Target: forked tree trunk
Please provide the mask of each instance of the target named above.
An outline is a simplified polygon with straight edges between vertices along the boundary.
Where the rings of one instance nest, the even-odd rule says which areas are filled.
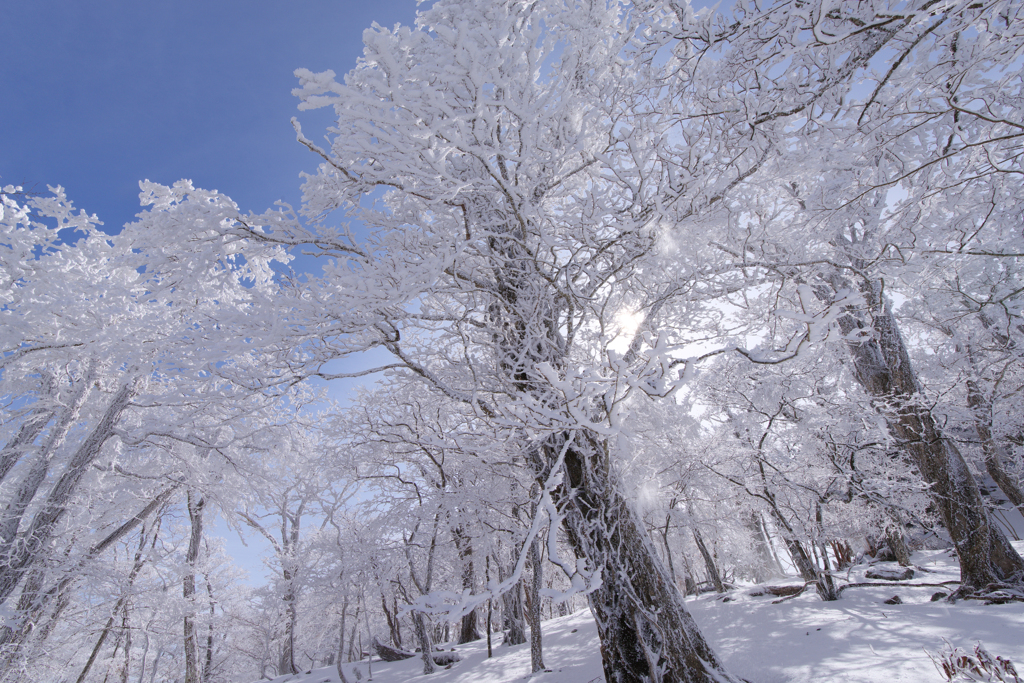
[[[717,593],[724,593],[726,589],[719,572],[713,557],[707,548],[699,529],[695,528],[692,530],[695,543],[705,563],[705,567],[708,573],[709,578]]]
[[[601,586],[588,596],[598,628],[605,679],[609,683],[629,683],[647,681],[654,683],[719,683],[738,680],[726,672],[684,606],[682,597],[659,558],[644,524],[612,478],[603,444],[592,438],[577,446],[571,446],[566,450],[564,483],[554,493],[555,502],[564,510],[564,529],[577,556],[586,559],[592,567],[601,571]],[[554,462],[564,442],[553,438],[544,449],[548,462]]]
[[[397,603],[397,597],[393,598],[393,606],[389,609],[385,595],[382,591],[381,596],[381,603],[388,627],[391,644],[394,648],[403,649],[402,642],[400,624],[400,620]]]
[[[859,312],[851,311],[839,320],[841,329],[849,340],[848,348],[853,359],[855,378],[874,399],[876,408],[886,420],[889,429],[930,487],[931,496],[952,539],[960,562],[963,588],[980,588],[997,581],[1007,580],[1024,573],[1024,562],[1000,530],[992,524],[974,478],[954,443],[946,438],[930,412],[919,400],[921,389],[894,316],[882,297],[881,282],[871,281],[860,287],[870,306],[871,318],[867,322]],[[854,341],[850,334],[870,332],[866,339]]]

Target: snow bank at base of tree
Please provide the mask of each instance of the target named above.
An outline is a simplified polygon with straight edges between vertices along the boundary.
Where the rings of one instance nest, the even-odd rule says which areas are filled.
[[[914,553],[915,575],[908,586],[863,578],[869,565],[854,566],[847,578],[854,583],[875,582],[876,586],[849,588],[838,602],[823,603],[812,589],[777,605],[774,596],[751,597],[752,586],[731,590],[726,596],[707,594],[686,602],[704,634],[731,672],[756,683],[807,683],[825,681],[852,683],[939,683],[943,680],[927,653],[937,654],[946,641],[968,650],[980,641],[991,654],[1012,660],[1020,672],[1024,667],[1024,603],[987,606],[975,601],[931,601],[931,597],[942,589],[927,585],[958,579],[958,566],[950,551],[939,550]],[[484,640],[457,648],[464,661],[424,678],[420,659],[392,663],[372,662],[372,680],[376,683],[498,683],[533,680],[543,683],[600,683],[603,679],[596,628],[588,610],[569,616],[544,622],[544,660],[550,670],[531,677],[529,644],[508,648],[495,644],[493,659],[487,660]],[[273,683],[338,683],[334,667],[273,679]],[[345,664],[349,683],[368,682],[367,663]],[[898,594],[903,604],[887,605],[884,601]],[[895,563],[878,563],[877,568],[896,568]],[[1015,542],[1018,551],[1024,552],[1024,542]]]
[[[797,598],[773,605],[774,596],[751,597],[749,588],[729,592],[729,603],[709,594],[686,602],[704,634],[731,672],[755,683],[803,683],[833,681],[848,683],[939,683],[945,680],[936,670],[927,653],[935,654],[944,647],[943,639],[969,651],[979,640],[991,654],[1012,660],[1020,672],[1024,667],[1024,603],[986,606],[977,601],[931,602],[931,596],[943,589],[922,585],[914,587],[863,578],[869,565],[858,565],[849,573],[849,582],[878,584],[870,587],[851,587],[835,602],[822,602],[810,587]],[[912,558],[916,568],[911,584],[935,584],[959,579],[959,568],[951,550],[934,550],[915,553]],[[887,605],[884,601],[898,594],[903,604]],[[895,563],[877,563],[878,568],[899,568]],[[1019,552],[1024,552],[1024,542],[1013,543]]]

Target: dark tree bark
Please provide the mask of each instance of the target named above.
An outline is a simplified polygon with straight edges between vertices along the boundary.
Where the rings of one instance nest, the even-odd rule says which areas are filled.
[[[973,410],[975,428],[979,438],[985,460],[986,470],[1003,493],[1020,512],[1024,515],[1024,494],[1018,484],[1006,471],[1004,464],[1006,457],[1003,447],[992,435],[992,405],[975,380],[971,379],[966,382],[968,391],[967,397],[968,407]]]
[[[890,431],[931,489],[931,496],[952,539],[960,562],[962,586],[966,589],[977,589],[998,581],[1017,579],[1024,573],[1024,563],[999,528],[992,524],[975,480],[955,444],[945,436],[929,410],[919,400],[922,392],[896,321],[883,295],[880,281],[867,281],[861,288],[870,308],[870,318],[851,310],[839,320],[841,329],[850,341],[847,345],[854,364],[854,376],[874,400],[876,408],[886,420]],[[862,337],[854,341],[853,333],[861,333]],[[845,285],[835,278],[834,287]]]
[[[702,557],[710,580],[717,593],[724,593],[726,589],[724,584],[721,578],[716,564],[713,557],[707,548],[699,529],[692,529],[695,542]]]
[[[908,567],[912,565],[909,549],[906,544],[903,522],[897,510],[890,510],[888,514],[891,519],[890,523],[885,530],[885,535],[886,541],[900,566]]]
[[[402,645],[400,627],[396,597],[393,608],[389,608],[385,594],[381,592],[381,605],[388,626],[391,643],[394,648],[402,649]]]
[[[336,669],[341,683],[348,683],[343,671],[342,664],[344,659],[345,649],[345,631],[347,612],[349,599],[347,593],[343,600],[341,613],[339,623],[339,633]]]
[[[531,667],[531,673],[535,673],[544,669],[542,642],[542,628],[541,597],[540,592],[543,581],[543,570],[541,561],[540,542],[539,538],[535,538],[529,548],[529,557],[532,567],[532,580],[530,584]]]
[[[472,592],[475,586],[475,571],[473,561],[473,551],[471,539],[465,536],[461,528],[454,530],[455,541],[459,551],[459,555],[462,566],[461,576],[463,589]],[[462,617],[458,640],[458,644],[465,644],[479,639],[476,610],[474,609]]]
[[[565,532],[576,554],[601,571],[602,585],[588,596],[597,623],[605,678],[608,683],[655,681],[663,683],[718,683],[737,680],[726,672],[685,608],[682,597],[659,558],[643,522],[625,498],[611,475],[603,442],[583,436],[583,443],[570,445],[566,450],[564,483],[552,494],[556,503],[563,511]],[[544,449],[548,462],[554,462],[564,445],[564,437],[551,440]]]
[[[422,612],[414,611],[412,617],[418,641],[421,649],[423,665],[423,675],[433,674],[437,668],[432,656],[433,648],[426,617]]]
[[[523,609],[523,603],[521,583],[517,582],[514,587],[502,595],[503,628],[506,632],[502,645],[509,646],[524,644],[526,640],[525,623]],[[499,575],[499,582],[503,582],[507,578],[507,574],[502,569],[500,560],[497,564]]]
[[[203,510],[206,500],[189,490],[187,500],[188,513],[191,523],[191,532],[186,557],[187,570],[183,580],[183,594],[186,612],[183,622],[184,637],[185,683],[201,683],[201,673],[198,657],[199,642],[195,619],[196,567],[203,534]]]

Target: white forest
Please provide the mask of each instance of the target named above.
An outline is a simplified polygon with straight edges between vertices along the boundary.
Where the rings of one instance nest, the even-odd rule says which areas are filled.
[[[43,194],[7,184],[0,194],[0,681],[16,682],[483,681],[526,679],[588,683],[825,680],[1020,680],[1024,611],[1024,147],[1024,5],[1013,0],[768,0],[695,10],[684,0],[442,0],[422,6],[414,26],[367,28],[363,57],[343,75],[296,70],[299,109],[330,108],[336,123],[326,130],[294,130],[310,153],[301,206],[247,207],[190,183],[140,183],[141,214],[112,236],[58,186]],[[248,582],[215,526],[266,548],[267,582]],[[361,385],[347,400],[331,388]],[[853,613],[864,628],[840,626]]]

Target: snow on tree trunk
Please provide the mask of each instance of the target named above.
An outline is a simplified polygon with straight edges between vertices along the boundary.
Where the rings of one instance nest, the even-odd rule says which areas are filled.
[[[1004,494],[1019,511],[1024,515],[1024,495],[1017,483],[1006,470],[1004,464],[1006,457],[1003,447],[992,435],[992,405],[975,380],[971,379],[967,381],[968,396],[968,407],[973,410],[975,428],[984,454],[986,470]]]
[[[694,540],[703,559],[711,582],[717,592],[723,594],[726,590],[713,557],[707,548],[699,529],[693,528],[693,534]]]
[[[346,593],[343,600],[339,622],[339,631],[336,668],[341,683],[348,683],[343,671],[342,663],[344,659],[345,647],[345,633],[346,619],[349,600],[348,594]]]
[[[781,567],[775,557],[768,537],[760,516],[756,511],[751,511],[745,520],[745,524],[750,534],[757,563],[755,581],[759,583],[782,574]]]
[[[554,493],[555,502],[563,511],[563,526],[573,550],[601,572],[601,586],[589,594],[589,602],[596,621],[601,642],[602,661],[606,682],[613,683],[648,681],[664,683],[718,683],[737,680],[726,672],[685,608],[682,597],[659,558],[643,522],[633,507],[623,496],[609,468],[603,444],[590,440],[584,447],[568,447],[565,458],[565,481]],[[560,444],[551,442],[544,450],[549,457],[558,452]]]
[[[523,612],[523,604],[521,584],[517,582],[514,588],[502,594],[503,626],[506,632],[502,645],[507,646],[519,645],[526,643],[525,626]],[[506,577],[499,562],[499,582],[504,581]]]
[[[544,669],[542,646],[542,635],[541,591],[543,580],[543,569],[541,561],[540,538],[535,538],[529,547],[529,558],[532,565],[532,578],[530,589],[531,665],[531,673],[535,673]]]
[[[889,510],[888,515],[892,520],[885,530],[885,538],[897,561],[902,566],[912,566],[909,549],[906,544],[904,532],[904,525],[897,510]]]
[[[459,552],[459,557],[462,564],[462,572],[461,576],[463,590],[473,591],[476,582],[473,561],[473,549],[471,540],[465,536],[461,528],[457,528],[453,533]],[[480,639],[477,627],[477,614],[475,609],[462,617],[459,635],[458,644],[464,644]]]
[[[853,311],[839,319],[841,329],[850,341],[846,344],[854,363],[854,376],[875,401],[876,409],[883,415],[893,436],[917,468],[921,476],[931,487],[931,496],[953,541],[961,565],[961,581],[965,587],[979,588],[1024,572],[1024,563],[1003,534],[990,520],[976,482],[955,444],[946,438],[928,408],[919,400],[921,389],[896,321],[882,295],[881,282],[869,281],[860,288],[870,304],[870,320]],[[870,332],[868,336],[855,340],[850,335],[856,332]]]
[[[186,572],[183,578],[183,597],[185,601],[185,615],[183,621],[184,637],[185,683],[202,683],[198,658],[198,635],[195,620],[196,567],[203,534],[203,510],[206,500],[200,496],[197,500],[195,492],[189,491],[187,499],[188,512],[191,523],[191,532],[186,557]]]
[[[5,539],[0,559],[0,602],[7,601],[24,575],[34,563],[45,555],[44,551],[57,525],[64,515],[81,479],[108,439],[114,435],[115,426],[135,393],[135,380],[128,380],[115,394],[100,420],[72,456],[63,473],[48,494],[47,498],[33,518],[28,528],[9,539]]]
[[[427,623],[427,618],[422,612],[414,611],[412,615],[414,626],[422,655],[423,667],[423,675],[433,674],[437,668],[432,656],[433,652],[433,647]]]

